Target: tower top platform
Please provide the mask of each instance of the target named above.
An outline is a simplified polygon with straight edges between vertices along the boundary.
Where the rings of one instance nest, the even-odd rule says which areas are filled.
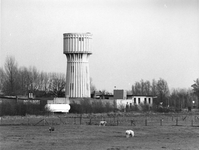
[[[70,56],[72,54],[83,54],[90,55],[92,54],[91,50],[91,46],[92,34],[88,32],[86,33],[65,33],[63,34],[64,44],[64,54],[67,54],[65,55]]]
[[[62,34],[65,36],[63,37],[68,36],[91,36],[93,35],[89,32],[85,32],[87,33],[66,33]]]

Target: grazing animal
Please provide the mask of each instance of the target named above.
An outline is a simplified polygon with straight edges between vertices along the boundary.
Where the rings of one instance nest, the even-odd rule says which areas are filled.
[[[126,130],[125,134],[126,132],[126,138],[133,137],[134,137],[134,131],[130,130]]]
[[[49,127],[49,131],[50,133],[55,130],[54,127]]]
[[[99,126],[104,126],[108,123],[106,121],[100,121]]]

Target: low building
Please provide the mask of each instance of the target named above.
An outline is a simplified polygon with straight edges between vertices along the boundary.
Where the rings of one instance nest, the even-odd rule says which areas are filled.
[[[47,104],[69,104],[70,103],[68,98],[62,97],[64,98],[57,98],[57,97],[53,99],[47,100]]]
[[[0,104],[2,103],[6,104],[4,103],[17,104],[23,104],[21,103],[26,104],[31,104],[42,105],[42,106],[46,104],[47,102],[47,100],[43,98],[41,99],[42,98],[37,98],[35,99],[27,97],[19,96],[3,96],[1,97],[0,98]]]
[[[116,99],[126,99],[126,95],[127,97],[126,92],[126,91],[122,89],[115,89],[113,92],[113,98]]]
[[[153,100],[154,96],[149,95],[145,96],[147,95],[128,95],[128,99],[115,99],[115,102],[118,109],[126,108],[128,107],[130,108],[134,106],[148,105],[150,107],[154,106],[153,105]]]

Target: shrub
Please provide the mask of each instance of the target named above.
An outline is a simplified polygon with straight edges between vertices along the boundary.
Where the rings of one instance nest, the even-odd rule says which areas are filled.
[[[71,107],[69,111],[69,113],[82,113],[80,109],[81,109],[81,105],[74,102],[72,102],[71,104],[70,102],[70,107]]]
[[[80,104],[74,102],[74,101],[71,103],[70,104],[71,108],[69,112],[70,113],[105,113],[110,112],[115,110],[113,105],[112,107],[111,104],[107,102],[108,103],[103,104],[103,102],[101,101],[94,101],[91,103],[89,99],[84,99],[80,101]]]
[[[131,111],[139,111],[138,105],[134,105],[131,107]]]
[[[142,110],[143,111],[145,112],[150,110],[150,106],[147,104],[142,104],[140,105]]]
[[[35,115],[41,115],[46,114],[47,111],[45,110],[44,105],[41,105],[30,103],[25,104],[20,102],[18,103],[11,103],[7,102],[5,103],[1,103],[0,106],[0,116],[4,116],[7,115],[12,116],[16,115],[25,116],[26,114]]]
[[[93,113],[101,113],[105,112],[105,107],[104,107],[102,102],[100,101],[95,101],[92,103]]]
[[[92,107],[89,99],[84,99],[80,101],[80,113],[92,113]]]

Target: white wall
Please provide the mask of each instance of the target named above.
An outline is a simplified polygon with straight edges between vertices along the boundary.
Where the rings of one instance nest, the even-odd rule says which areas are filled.
[[[150,106],[154,105],[153,104],[153,97],[143,96],[133,96],[132,99],[118,99],[114,100],[116,101],[117,108],[126,108],[127,103],[130,107],[131,104],[133,106],[142,104],[146,104]]]
[[[69,104],[70,103],[69,99],[65,98],[55,98],[52,100],[48,100],[47,103],[50,104]]]

